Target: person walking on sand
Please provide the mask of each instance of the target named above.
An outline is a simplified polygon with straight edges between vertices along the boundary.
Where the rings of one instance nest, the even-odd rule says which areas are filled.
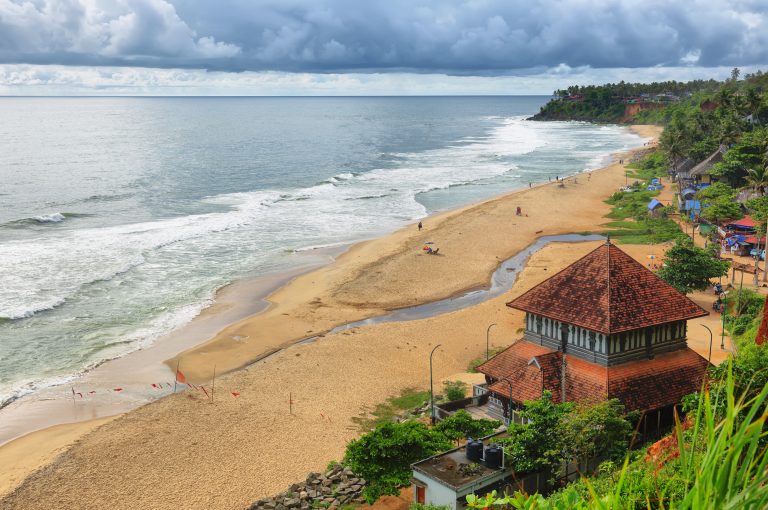
[[[588,173],[588,181],[591,181],[591,173],[592,172]]]
[[[421,221],[418,224],[418,230],[421,231],[423,227],[423,225]]]
[[[522,210],[520,206],[517,206],[516,211],[516,215],[518,216],[522,216]]]

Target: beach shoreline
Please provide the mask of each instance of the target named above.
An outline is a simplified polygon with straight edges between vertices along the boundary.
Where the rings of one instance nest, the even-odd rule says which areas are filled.
[[[322,335],[337,325],[384,313],[393,309],[445,298],[487,285],[489,276],[500,262],[520,250],[520,242],[498,247],[490,258],[485,248],[481,257],[488,260],[456,260],[454,254],[461,250],[462,232],[441,238],[444,256],[433,257],[413,252],[413,246],[419,249],[423,240],[417,236],[451,230],[462,217],[477,216],[476,210],[481,207],[486,212],[501,208],[501,217],[507,217],[512,197],[518,199],[526,213],[534,210],[536,199],[525,195],[552,188],[557,193],[554,183],[544,183],[537,186],[514,191],[483,201],[433,215],[424,220],[427,227],[423,234],[414,233],[414,227],[410,226],[377,239],[354,244],[332,263],[282,282],[268,296],[269,306],[255,315],[251,314],[224,327],[211,339],[167,360],[169,367],[181,362],[188,379],[194,382],[208,382],[212,365],[221,366],[221,372],[231,372],[239,368],[264,365],[253,361],[270,349],[304,348],[296,344],[308,336]],[[427,283],[436,274],[452,272],[451,267],[441,264],[447,258],[455,264],[472,266],[452,283],[433,290],[419,285],[419,279]],[[538,236],[574,232],[574,225],[586,225],[577,217],[576,221],[565,221],[558,225],[549,225],[539,231],[528,227],[522,241]],[[593,171],[588,181],[601,189],[615,189],[616,171],[616,161],[609,166]],[[415,260],[418,275],[404,283],[402,279],[382,282],[369,277],[371,271],[381,274],[399,274],[398,269],[412,267]],[[586,174],[576,174],[582,182],[565,184],[571,200],[572,191],[588,183]],[[658,128],[634,127],[640,136],[651,137],[658,134]],[[598,228],[594,212],[590,212],[587,227],[576,231],[583,231]],[[260,337],[256,330],[272,332],[271,338]],[[184,398],[180,394],[164,400],[178,402]],[[216,315],[219,311],[214,304],[208,315]],[[86,433],[90,422],[81,422]],[[375,291],[391,288],[390,294]],[[221,380],[224,385],[230,382],[226,376]],[[246,340],[233,342],[233,336]],[[125,415],[110,425],[120,422]],[[199,396],[186,396],[195,399]]]

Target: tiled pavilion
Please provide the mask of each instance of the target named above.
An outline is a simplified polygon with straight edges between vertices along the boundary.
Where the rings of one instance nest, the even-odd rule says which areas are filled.
[[[486,376],[492,410],[508,419],[510,399],[513,412],[521,407],[524,401],[540,398],[544,390],[552,391],[554,401],[594,401],[617,397],[628,409],[643,412],[642,431],[656,430],[673,422],[673,409],[685,395],[699,390],[709,362],[686,346],[687,320],[709,314],[617,247],[607,242],[506,305],[526,312],[524,337],[482,365],[477,369]]]

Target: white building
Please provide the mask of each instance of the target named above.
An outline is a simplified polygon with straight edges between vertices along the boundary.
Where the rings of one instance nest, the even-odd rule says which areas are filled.
[[[466,507],[465,495],[477,493],[481,495],[504,486],[512,471],[503,465],[503,454],[500,448],[496,450],[497,454],[494,459],[494,441],[504,436],[505,432],[500,432],[482,439],[481,459],[467,457],[467,445],[459,447],[412,464],[412,478],[414,501],[425,504],[446,505],[453,509],[459,510]]]

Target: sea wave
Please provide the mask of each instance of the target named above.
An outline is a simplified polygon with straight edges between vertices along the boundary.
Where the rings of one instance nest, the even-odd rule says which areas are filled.
[[[175,310],[167,312],[144,326],[128,334],[122,339],[109,343],[92,346],[79,352],[78,356],[83,364],[81,368],[72,370],[69,374],[26,379],[17,381],[0,392],[0,410],[21,398],[44,389],[65,385],[91,372],[107,362],[139,350],[148,348],[158,339],[189,322],[199,315],[201,311],[213,303],[213,291],[208,298],[194,304],[183,306]]]

